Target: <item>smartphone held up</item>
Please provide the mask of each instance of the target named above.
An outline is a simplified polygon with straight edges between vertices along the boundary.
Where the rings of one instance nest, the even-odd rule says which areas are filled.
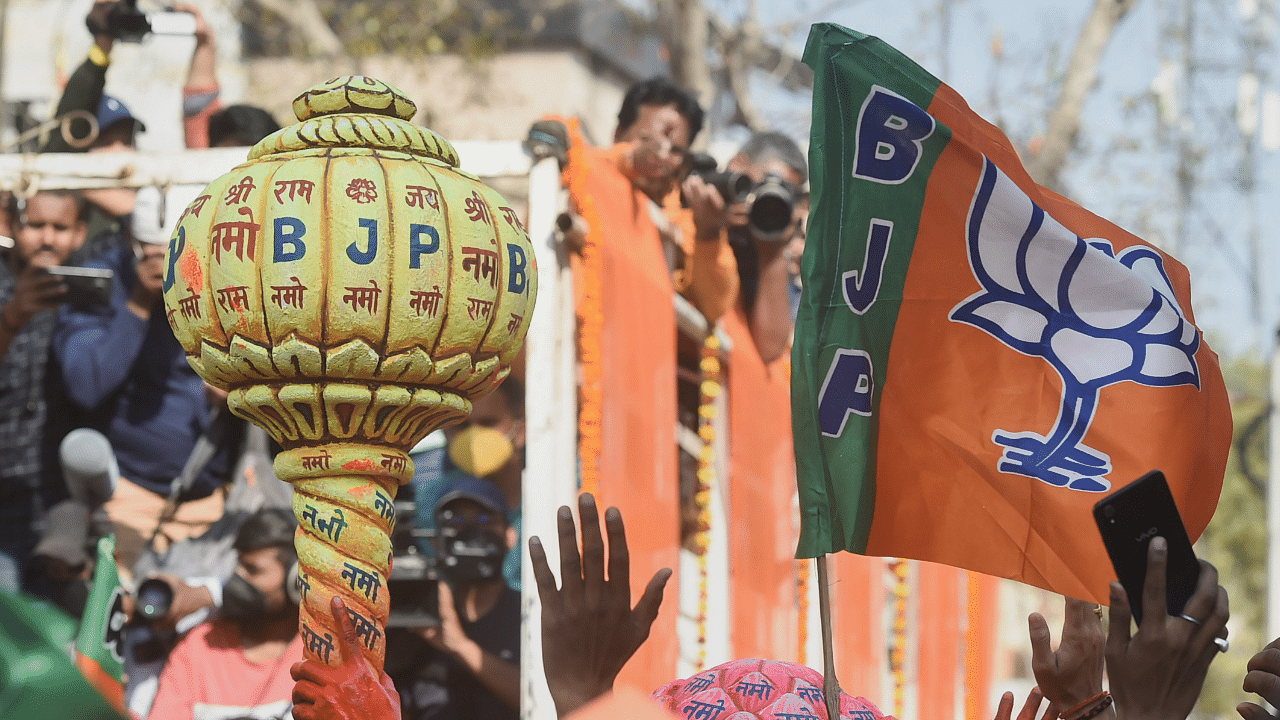
[[[1163,472],[1155,470],[1104,498],[1094,506],[1093,514],[1117,577],[1126,592],[1134,621],[1140,626],[1143,619],[1143,592],[1147,570],[1148,546],[1153,538],[1162,536],[1167,542],[1166,603],[1168,615],[1179,616],[1196,590],[1201,568]]]

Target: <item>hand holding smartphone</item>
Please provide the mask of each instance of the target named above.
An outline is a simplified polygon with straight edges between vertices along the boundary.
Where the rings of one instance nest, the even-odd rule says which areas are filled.
[[[110,301],[113,273],[110,269],[63,266],[52,266],[44,269],[47,274],[60,278],[67,287],[66,302],[78,306],[107,305]]]
[[[1140,627],[1143,617],[1143,599],[1149,544],[1154,537],[1162,537],[1167,541],[1166,605],[1168,614],[1175,617],[1182,614],[1187,602],[1195,592],[1200,574],[1200,566],[1163,473],[1157,469],[1104,498],[1095,505],[1093,514],[1116,574],[1127,595],[1133,618]]]

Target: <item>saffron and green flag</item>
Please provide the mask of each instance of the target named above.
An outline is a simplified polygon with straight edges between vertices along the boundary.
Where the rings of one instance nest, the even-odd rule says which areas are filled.
[[[123,629],[127,619],[124,607],[124,593],[119,580],[114,554],[115,544],[113,535],[98,540],[94,577],[75,644],[75,663],[90,684],[117,708],[123,708],[123,654],[124,650]]]
[[[1113,573],[1091,515],[1095,501],[1153,469],[1164,470],[1193,540],[1205,529],[1217,503],[1233,426],[1218,361],[1193,320],[1188,271],[1177,261],[1128,232],[1032,181],[1004,133],[975,114],[955,92],[879,39],[827,23],[813,26],[804,59],[815,73],[810,153],[812,206],[802,267],[804,288],[793,347],[792,403],[802,520],[798,557],[841,551],[933,561],[1025,582],[1075,597],[1105,602]]]
[[[118,720],[129,716],[114,709],[85,679],[73,664],[69,653],[75,640],[76,622],[52,604],[18,593],[0,592],[0,718],[7,720],[60,720],[64,718],[80,720]]]

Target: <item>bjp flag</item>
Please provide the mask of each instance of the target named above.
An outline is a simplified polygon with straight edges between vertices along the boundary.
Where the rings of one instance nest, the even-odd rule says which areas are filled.
[[[798,557],[838,551],[933,561],[1017,580],[1071,596],[1105,602],[1114,575],[1090,511],[1099,498],[1154,469],[1164,470],[1193,540],[1208,524],[1218,500],[1232,429],[1227,398],[1217,359],[1193,321],[1188,271],[1171,256],[1031,180],[1005,135],[975,114],[957,94],[885,43],[834,24],[813,27],[804,58],[815,74],[811,143],[812,209],[802,270],[804,289],[794,342],[792,401],[802,520]]]
[[[127,616],[124,610],[124,592],[121,586],[114,557],[115,541],[113,536],[107,536],[98,541],[93,583],[87,601],[75,645],[75,663],[92,686],[96,689],[118,710],[124,713],[123,664],[124,639],[123,629]]]

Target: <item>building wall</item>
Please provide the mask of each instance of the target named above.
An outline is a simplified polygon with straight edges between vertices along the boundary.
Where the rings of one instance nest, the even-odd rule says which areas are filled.
[[[309,85],[342,74],[366,74],[396,85],[419,105],[416,121],[453,140],[511,140],[524,138],[531,124],[547,113],[581,117],[590,136],[599,144],[611,140],[617,113],[626,85],[622,79],[606,70],[594,68],[584,52],[568,50],[538,50],[507,53],[487,59],[471,60],[446,54],[414,59],[385,56],[335,61],[303,61],[291,59],[255,59],[244,62],[245,88],[243,101],[265,107],[282,123],[293,120],[291,101]]]
[[[366,73],[403,89],[420,106],[417,121],[455,140],[521,140],[534,120],[551,113],[581,117],[590,138],[601,145],[611,140],[618,108],[629,80],[580,48],[517,51],[482,59],[437,54],[416,59],[383,56],[329,60],[300,60],[284,58],[242,59],[237,22],[232,12],[233,0],[205,0],[199,3],[216,33],[223,104],[246,103],[263,106],[283,124],[294,122],[291,101],[310,85],[340,75]],[[69,75],[84,61],[92,40],[83,23],[93,0],[8,0],[0,91],[6,101],[29,102],[37,119],[50,117]],[[181,149],[183,142],[181,123],[181,88],[185,81],[194,43],[192,37],[150,37],[140,44],[116,43],[107,77],[107,92],[123,100],[148,127],[138,144],[144,150]]]

